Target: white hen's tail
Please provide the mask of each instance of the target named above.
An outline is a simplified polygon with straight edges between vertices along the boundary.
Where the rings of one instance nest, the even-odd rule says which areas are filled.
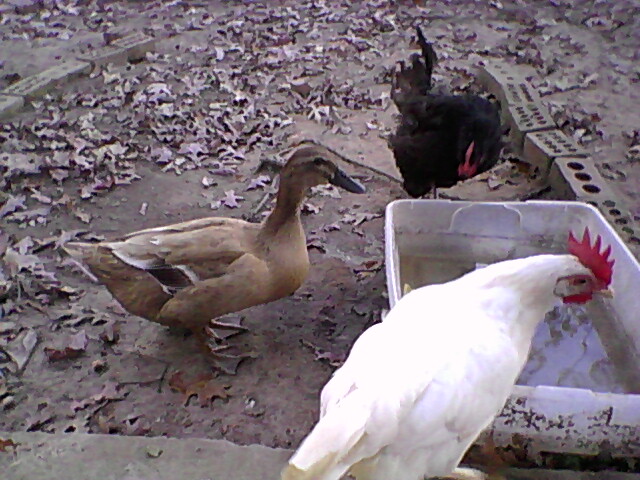
[[[352,464],[361,459],[349,455],[354,447],[363,436],[370,411],[360,392],[356,391],[351,393],[334,406],[322,417],[291,458],[282,473],[282,480],[338,480],[347,472]]]

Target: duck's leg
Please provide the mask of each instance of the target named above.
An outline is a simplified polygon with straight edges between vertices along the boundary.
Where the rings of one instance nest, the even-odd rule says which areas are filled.
[[[229,353],[235,350],[234,346],[228,345],[222,345],[218,346],[212,346],[210,349],[210,354],[212,358],[213,367],[220,370],[229,375],[235,375],[237,371],[239,364],[246,359],[251,358],[257,358],[256,354],[252,352],[241,352],[237,354]]]
[[[222,343],[226,337],[220,339],[209,332],[213,330],[206,326],[196,333],[200,345],[210,360],[211,365],[214,369],[219,370],[230,375],[235,375],[238,367],[241,362],[248,358],[255,358],[257,355],[253,352],[241,352],[238,347]],[[246,327],[243,331],[247,331]]]

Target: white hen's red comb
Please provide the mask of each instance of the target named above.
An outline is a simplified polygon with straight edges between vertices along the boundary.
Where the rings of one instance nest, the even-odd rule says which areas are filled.
[[[585,228],[582,241],[578,241],[570,232],[568,242],[568,249],[571,254],[577,257],[582,264],[591,270],[595,277],[603,282],[607,286],[611,283],[614,264],[615,260],[609,258],[611,251],[611,246],[608,246],[604,251],[600,252],[602,244],[602,239],[598,234],[595,243],[592,247],[589,229]]]

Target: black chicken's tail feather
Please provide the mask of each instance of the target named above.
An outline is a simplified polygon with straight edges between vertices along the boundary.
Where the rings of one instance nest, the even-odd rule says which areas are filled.
[[[410,56],[409,65],[405,65],[405,62],[400,62],[396,67],[396,71],[393,78],[391,97],[401,112],[404,110],[405,106],[419,98],[429,94],[432,86],[432,76],[433,70],[437,62],[437,56],[433,47],[425,38],[420,28],[416,27],[418,45],[420,46],[421,54],[414,53]]]
[[[424,83],[426,87],[426,94],[432,87],[432,77],[433,69],[438,61],[437,55],[431,43],[427,42],[420,27],[416,25],[417,40],[422,52],[424,63]]]

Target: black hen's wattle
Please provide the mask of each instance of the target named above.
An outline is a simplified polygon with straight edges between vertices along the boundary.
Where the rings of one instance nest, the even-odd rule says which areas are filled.
[[[502,146],[501,139],[502,133],[499,110],[495,104],[477,95],[440,95],[431,92],[432,81],[431,76],[437,57],[431,45],[426,41],[418,27],[418,39],[423,55],[414,54],[411,58],[411,65],[406,68],[402,62],[394,80],[392,98],[397,106],[401,116],[396,132],[391,136],[390,141],[396,163],[403,177],[405,190],[412,196],[419,197],[427,193],[434,187],[449,187],[468,176],[459,174],[459,166],[465,162],[465,154],[469,152],[473,175],[484,172],[496,164]]]

